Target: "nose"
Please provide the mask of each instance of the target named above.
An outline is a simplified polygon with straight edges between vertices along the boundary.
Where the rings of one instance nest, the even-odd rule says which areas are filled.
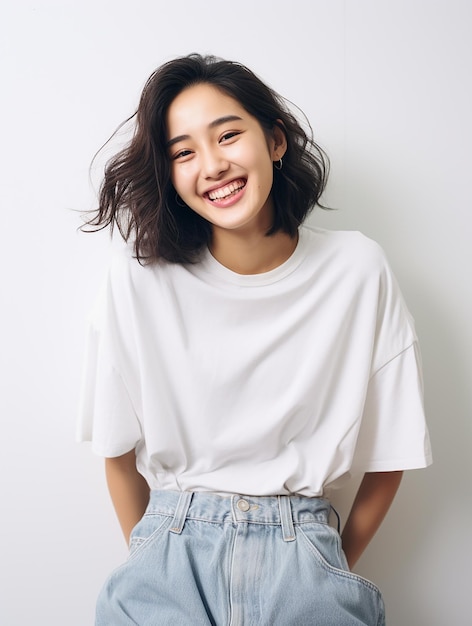
[[[227,160],[221,152],[221,151],[216,148],[209,148],[203,152],[201,156],[201,174],[206,179],[217,179],[221,177],[223,173],[227,171],[229,164]]]

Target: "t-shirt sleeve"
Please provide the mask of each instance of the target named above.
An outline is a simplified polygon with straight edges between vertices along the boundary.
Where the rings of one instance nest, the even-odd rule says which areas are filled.
[[[107,457],[119,456],[135,448],[141,438],[141,427],[130,393],[129,384],[126,380],[126,361],[124,357],[123,337],[120,328],[119,316],[113,296],[109,276],[104,284],[90,316],[88,334],[86,343],[77,429],[77,440],[81,442],[89,441],[97,454]]]
[[[408,310],[395,277],[383,252],[380,248],[378,283],[377,319],[372,354],[371,371],[367,386],[361,424],[353,466],[362,471],[393,471],[425,467],[432,462],[429,438],[424,411],[421,357],[413,319]]]
[[[375,372],[369,381],[363,415],[353,467],[357,471],[367,472],[404,470],[425,467],[432,462],[429,437],[424,415],[423,398],[423,388],[420,357],[417,340]]]

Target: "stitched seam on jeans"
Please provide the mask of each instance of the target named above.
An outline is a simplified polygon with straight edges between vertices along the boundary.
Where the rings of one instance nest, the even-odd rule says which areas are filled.
[[[146,545],[150,543],[164,533],[171,521],[170,516],[166,519],[162,520],[161,524],[147,537],[143,538],[136,537],[136,539],[142,539],[141,543],[129,554],[127,561],[128,562],[133,559],[141,553]],[[130,548],[132,542],[134,538],[130,542]]]
[[[381,596],[380,589],[372,582],[355,573],[338,568],[332,565],[326,560],[318,549],[313,544],[301,528],[300,529],[300,534],[308,548],[322,567],[327,570],[338,576],[356,581],[361,584],[367,587]]]

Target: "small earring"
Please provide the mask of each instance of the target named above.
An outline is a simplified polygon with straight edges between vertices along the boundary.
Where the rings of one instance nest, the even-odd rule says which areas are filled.
[[[283,165],[282,158],[280,158],[279,161],[275,162],[274,163],[275,170],[276,169],[280,171],[282,169]]]
[[[176,192],[175,197],[175,201],[177,205],[181,207],[185,207],[187,206],[182,200],[178,194]]]

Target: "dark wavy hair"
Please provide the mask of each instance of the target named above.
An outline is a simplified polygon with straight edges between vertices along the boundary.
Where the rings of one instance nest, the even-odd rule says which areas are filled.
[[[284,99],[263,83],[255,74],[242,64],[209,56],[192,54],[166,62],[150,76],[144,87],[137,110],[125,123],[134,120],[134,134],[128,145],[107,162],[99,194],[99,205],[83,228],[92,231],[116,226],[126,242],[132,237],[136,257],[141,263],[164,259],[171,262],[184,263],[194,262],[202,248],[211,242],[212,225],[186,205],[177,202],[177,196],[170,177],[170,163],[166,146],[167,140],[166,116],[168,108],[177,95],[185,89],[196,84],[207,83],[214,86],[240,103],[257,120],[268,134],[278,125],[285,133],[287,146],[282,169],[275,168],[272,190],[274,209],[273,223],[266,235],[282,231],[294,237],[299,226],[312,208],[318,203],[327,181],[329,161],[322,149],[314,142],[309,124],[310,137],[303,129],[287,105]]]

